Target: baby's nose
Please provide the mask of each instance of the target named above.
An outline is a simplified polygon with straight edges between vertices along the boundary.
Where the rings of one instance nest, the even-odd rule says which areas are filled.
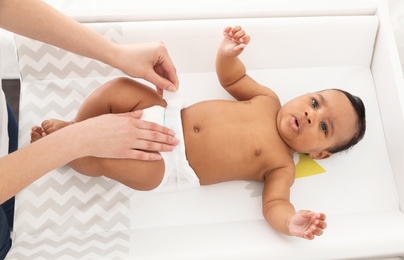
[[[305,112],[305,116],[309,125],[313,124],[312,123],[311,117],[308,115],[310,115],[309,111],[306,110]]]

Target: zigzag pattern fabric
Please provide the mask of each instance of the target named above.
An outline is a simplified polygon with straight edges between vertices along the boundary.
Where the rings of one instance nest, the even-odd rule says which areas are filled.
[[[13,246],[7,259],[122,259],[129,251],[130,237],[128,231],[130,227],[130,203],[129,198],[134,191],[116,182],[106,178],[90,178],[79,174],[68,167],[64,166],[43,177],[31,185],[17,196]],[[72,54],[58,48],[16,35],[15,40],[21,73],[20,134],[20,147],[29,145],[29,133],[32,126],[40,124],[44,119],[53,118],[72,120],[84,98],[93,90],[111,77],[122,75],[122,73],[104,64]],[[122,35],[122,29],[112,24],[104,25],[91,24],[91,27],[115,41],[121,41]]]
[[[21,77],[23,81],[28,80],[41,80],[73,78],[82,78],[102,76],[103,77],[117,75],[121,73],[111,67],[99,62],[80,56],[67,52],[64,50],[33,40],[19,36],[15,36],[15,41]],[[122,28],[117,24],[107,24],[103,25],[95,24],[89,24],[90,27],[109,38],[113,41],[118,42],[122,42]]]
[[[127,244],[130,236],[126,231],[117,231],[115,232],[110,232],[90,234],[79,234],[67,236],[41,237],[26,237],[18,240],[18,251],[13,249],[7,257],[7,259],[70,259],[74,260],[81,259],[123,259],[127,256],[128,246]]]

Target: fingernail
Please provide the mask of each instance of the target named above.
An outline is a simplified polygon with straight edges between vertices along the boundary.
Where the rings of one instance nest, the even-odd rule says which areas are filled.
[[[174,135],[176,134],[173,130],[169,129],[167,134],[172,136],[176,136]]]
[[[177,91],[177,88],[173,86],[169,86],[167,89],[168,91],[173,92]]]
[[[163,157],[159,154],[155,154],[153,155],[152,156],[152,160],[161,160],[162,158]]]
[[[176,145],[177,144],[180,142],[177,138],[172,138],[172,143]]]

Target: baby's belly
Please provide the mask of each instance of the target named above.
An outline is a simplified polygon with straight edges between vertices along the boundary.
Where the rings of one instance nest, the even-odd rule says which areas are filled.
[[[260,148],[254,148],[253,145],[246,143],[238,139],[231,139],[227,136],[217,136],[213,137],[203,133],[198,134],[188,130],[184,137],[186,148],[186,154],[188,162],[199,178],[201,185],[207,185],[226,181],[237,180],[248,180],[263,181],[264,174],[261,171],[263,163],[262,156],[260,159]]]
[[[259,167],[260,161],[263,159],[257,157],[262,147],[262,142],[251,136],[251,125],[244,120],[237,117],[232,118],[232,113],[220,113],[220,111],[209,111],[209,105],[204,109],[195,109],[195,111],[186,109],[182,111],[182,120],[187,159],[200,180],[200,184],[204,185],[239,179],[246,180],[256,180],[261,181],[262,177]],[[221,119],[221,115],[228,115]]]

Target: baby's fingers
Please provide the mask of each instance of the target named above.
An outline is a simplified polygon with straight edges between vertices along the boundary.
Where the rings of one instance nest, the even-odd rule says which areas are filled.
[[[320,228],[316,227],[315,227],[313,231],[313,234],[317,236],[321,236],[323,234],[324,230]]]
[[[228,26],[224,29],[223,34],[228,37],[233,39],[233,40],[238,42],[247,44],[249,42],[250,38],[241,27],[241,26],[236,25],[238,26],[232,27]]]
[[[317,225],[317,227],[322,228],[320,229],[325,229],[327,227],[327,223],[324,221],[322,221],[320,220]]]
[[[315,238],[313,237],[315,237],[313,232],[310,230],[306,231],[305,231],[303,235],[303,238],[306,239],[311,240]]]
[[[317,236],[321,236],[323,234],[324,230],[327,226],[327,224],[326,222],[317,220],[312,226],[311,224],[310,230],[313,234]]]
[[[326,219],[326,215],[323,213],[317,213],[317,219],[320,220],[324,221]]]
[[[317,236],[321,236],[323,234],[323,230],[321,228],[314,226],[316,225],[311,225],[309,229],[304,232],[303,238],[310,240],[314,239],[316,235]]]
[[[249,41],[249,37],[250,36],[246,35],[245,31],[240,28],[242,27],[239,27],[239,30],[235,31],[234,29],[232,30],[233,34],[233,40],[239,43],[245,43]]]
[[[233,35],[235,35],[241,31],[243,31],[241,27],[242,26],[237,25],[232,28],[230,33]]]
[[[232,28],[233,27],[227,26],[223,31],[223,35],[226,36],[230,36]]]

